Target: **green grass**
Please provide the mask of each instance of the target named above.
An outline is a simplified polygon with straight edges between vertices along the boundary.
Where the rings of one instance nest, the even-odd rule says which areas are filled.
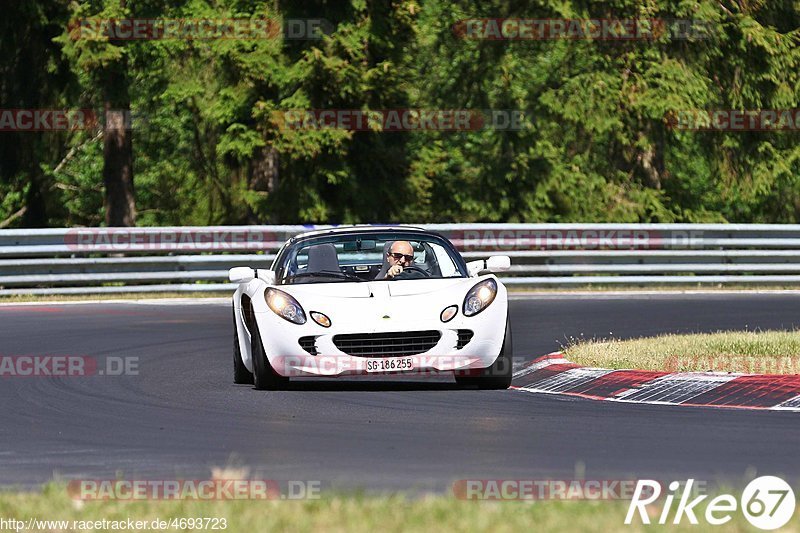
[[[623,501],[478,502],[458,500],[448,494],[410,497],[404,495],[324,494],[320,500],[286,501],[265,501],[167,502],[160,501],[116,502],[77,502],[70,499],[63,484],[50,484],[38,493],[0,492],[0,518],[26,520],[30,517],[51,520],[145,520],[199,517],[227,519],[227,532],[278,531],[386,532],[415,531],[489,531],[494,532],[535,531],[571,532],[662,531],[668,528],[653,526],[644,526],[636,520],[632,526],[623,525],[629,502]],[[738,531],[753,531],[739,512],[734,514],[733,520],[724,526],[690,526],[685,519],[681,527],[669,526],[668,531],[711,531],[723,533]],[[651,520],[656,520],[660,509],[653,509]],[[796,520],[794,528],[785,531],[798,531]]]
[[[628,368],[648,370],[685,371],[712,371],[769,374],[800,374],[800,331],[738,331],[706,334],[669,335],[629,340],[572,340],[564,351],[570,361],[586,366],[619,369]]]

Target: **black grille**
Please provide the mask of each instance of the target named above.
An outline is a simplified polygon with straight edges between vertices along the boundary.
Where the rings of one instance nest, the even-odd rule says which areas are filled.
[[[461,349],[467,344],[468,344],[474,335],[474,333],[472,330],[460,329],[457,330],[458,336],[457,349]]]
[[[442,333],[433,329],[428,331],[402,332],[395,332],[368,334],[352,334],[334,335],[333,342],[338,349],[347,354],[360,357],[389,357],[408,356],[423,353],[433,348],[438,342]]]
[[[315,344],[315,336],[305,336],[300,338],[298,342],[303,349],[307,352],[312,355],[317,355]]]

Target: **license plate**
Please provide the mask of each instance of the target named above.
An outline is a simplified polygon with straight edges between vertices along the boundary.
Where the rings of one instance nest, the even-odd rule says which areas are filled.
[[[366,361],[366,372],[378,372],[409,371],[414,369],[413,359],[409,357],[410,358],[396,358],[374,359],[370,359]]]

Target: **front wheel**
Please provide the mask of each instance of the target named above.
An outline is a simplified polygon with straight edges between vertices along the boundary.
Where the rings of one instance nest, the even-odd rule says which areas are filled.
[[[505,335],[500,354],[493,364],[486,368],[472,371],[469,375],[462,376],[458,375],[455,376],[457,384],[466,388],[476,388],[486,390],[490,390],[507,389],[511,384],[513,373],[512,365],[513,361],[513,348],[512,335],[510,325],[510,321],[507,319]]]
[[[270,364],[266,356],[257,323],[255,317],[251,326],[251,341],[254,383],[255,389],[260,390],[278,390],[288,385],[289,379],[278,374]]]

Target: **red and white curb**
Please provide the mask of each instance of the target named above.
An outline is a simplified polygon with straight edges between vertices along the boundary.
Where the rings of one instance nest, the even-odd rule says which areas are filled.
[[[599,400],[636,403],[769,410],[800,411],[800,375],[763,375],[708,372],[688,372],[676,373],[657,371],[631,370],[615,370],[583,367],[567,361],[561,353],[557,352],[538,358],[515,373],[512,388],[525,392],[568,395]]]

